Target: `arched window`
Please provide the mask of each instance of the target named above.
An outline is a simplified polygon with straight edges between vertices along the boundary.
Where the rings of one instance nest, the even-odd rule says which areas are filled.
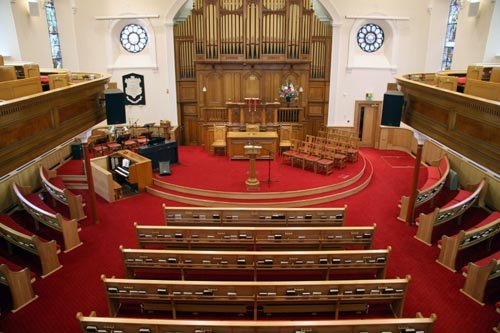
[[[54,68],[62,68],[63,64],[62,63],[62,59],[60,41],[58,30],[57,20],[55,11],[54,0],[45,0],[45,6],[46,18],[48,27],[49,37],[51,47],[52,59]]]
[[[444,48],[441,69],[443,70],[447,70],[451,68],[454,47],[456,34],[457,24],[459,13],[461,9],[461,0],[451,0],[450,4],[447,24],[447,28]]]

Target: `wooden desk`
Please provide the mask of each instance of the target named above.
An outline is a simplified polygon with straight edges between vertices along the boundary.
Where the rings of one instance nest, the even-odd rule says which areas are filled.
[[[228,154],[231,159],[248,159],[249,157],[245,153],[244,146],[249,144],[249,142],[253,145],[257,145],[262,147],[260,154],[257,157],[257,159],[274,159],[274,155],[276,154],[276,149],[278,137],[277,132],[227,132],[227,138]]]

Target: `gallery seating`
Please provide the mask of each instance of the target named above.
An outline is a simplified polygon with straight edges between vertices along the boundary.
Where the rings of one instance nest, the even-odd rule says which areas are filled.
[[[57,170],[49,170],[42,166],[40,166],[39,171],[42,184],[46,191],[51,195],[53,199],[58,201],[68,206],[70,214],[71,219],[74,219],[78,221],[86,218],[86,216],[83,208],[84,206],[83,200],[81,195],[76,195],[69,190],[64,183],[63,179],[57,175]]]
[[[391,314],[396,317],[402,316],[407,290],[411,277],[390,279],[317,281],[274,281],[270,282],[258,281],[193,281],[124,279],[108,278],[103,275],[102,279],[106,293],[110,316],[122,315],[122,305],[127,305],[127,313],[169,312],[173,320],[182,317],[183,312],[232,314],[238,316],[247,316],[255,320],[268,319],[271,314],[295,314],[299,319],[301,313],[310,319],[311,313],[330,313],[332,318],[339,319],[342,312],[368,312],[372,307]]]
[[[9,289],[12,302],[12,312],[16,312],[38,298],[33,289],[32,284],[36,279],[34,274],[30,272],[29,268],[22,268],[0,256],[0,283],[6,285]]]
[[[457,258],[462,250],[467,250],[477,245],[485,244],[483,242],[491,242],[500,232],[500,212],[495,211],[478,224],[467,230],[462,230],[457,234],[450,236],[443,235],[441,239],[438,243],[438,247],[441,249],[438,259],[435,261],[454,272],[456,271],[456,264]]]
[[[449,160],[445,154],[438,162],[427,166],[427,178],[425,183],[417,190],[417,194],[415,200],[415,208],[433,199],[442,189],[446,181],[450,169]],[[405,222],[410,202],[410,196],[402,196],[400,203],[400,211],[398,219]]]
[[[61,233],[62,233],[64,244],[65,252],[69,252],[82,244],[79,237],[80,228],[75,220],[67,220],[59,213],[55,211],[44,202],[40,197],[38,193],[32,193],[30,186],[21,186],[15,183],[12,184],[13,191],[18,199],[20,204],[33,218],[35,222],[35,226],[38,230],[39,222]]]
[[[4,214],[0,214],[0,237],[5,239],[9,248],[9,252],[13,252],[11,246],[15,246],[38,257],[40,262],[42,277],[43,278],[62,268],[62,266],[59,261],[58,254],[61,251],[54,240],[48,241],[34,234],[17,223],[8,215]]]
[[[312,279],[316,280],[327,279],[377,278],[381,279],[385,278],[391,248],[380,250],[300,251],[214,251],[131,249],[124,249],[121,245],[120,249],[122,256],[127,278],[151,278],[191,280],[198,280],[200,275],[205,279],[210,280],[212,276],[216,280],[239,280],[268,281],[272,279],[287,280]]]
[[[487,257],[475,262],[471,262],[462,268],[462,273],[466,278],[464,286],[460,291],[483,306],[486,301],[490,301],[493,299],[498,299],[500,292],[500,251],[498,251]],[[492,294],[487,294],[488,289]]]
[[[136,224],[137,239],[141,248],[149,247],[175,249],[197,249],[238,250],[247,251],[266,250],[279,251],[302,250],[361,249],[371,249],[374,237],[375,226],[343,227],[287,227],[285,231],[282,227],[253,227],[199,226],[144,226]]]
[[[421,213],[416,221],[418,228],[415,238],[430,246],[431,244],[434,227],[441,225],[456,218],[460,218],[479,198],[482,190],[485,185],[485,181],[483,178],[477,185],[471,187],[471,191],[465,190],[459,190],[455,197],[441,208],[437,208],[432,212],[428,214]]]
[[[165,224],[178,226],[185,225],[216,226],[343,226],[345,219],[346,206],[339,208],[246,208],[192,207],[171,207],[163,205]]]
[[[183,320],[161,319],[102,317],[97,317],[95,311],[86,317],[80,312],[76,315],[83,333],[106,332],[120,333],[131,332],[151,333],[156,332],[199,333],[222,332],[245,333],[249,332],[258,333],[304,333],[308,332],[323,333],[341,333],[352,332],[375,333],[387,332],[396,333],[432,333],[436,315],[432,314],[427,319],[417,312],[416,318],[397,318],[363,319],[317,320],[298,321],[294,320],[265,320],[261,321],[239,320]]]

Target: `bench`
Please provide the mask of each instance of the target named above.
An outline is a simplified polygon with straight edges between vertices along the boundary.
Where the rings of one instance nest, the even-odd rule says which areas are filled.
[[[38,193],[31,193],[31,187],[27,186],[21,186],[13,182],[12,186],[13,190],[21,205],[33,218],[35,222],[35,227],[39,229],[39,222],[57,231],[62,233],[64,243],[65,253],[74,249],[82,244],[79,237],[80,228],[75,220],[66,220],[61,214],[56,212],[50,207],[39,197]]]
[[[38,298],[33,289],[32,284],[35,280],[34,274],[30,272],[29,268],[22,268],[9,261],[2,257],[0,257],[0,283],[5,285],[9,288],[12,300],[12,306],[13,304],[12,312],[16,312]]]
[[[246,315],[256,320],[274,313],[282,313],[281,307],[286,307],[286,313],[306,314],[309,319],[311,312],[327,312],[333,314],[335,319],[339,319],[339,313],[345,311],[360,311],[367,312],[370,306],[386,309],[390,307],[391,315],[401,318],[410,277],[399,279],[349,280],[323,281],[277,281],[271,282],[237,281],[202,281],[146,280],[106,278],[103,274],[102,279],[111,316],[117,316],[123,303],[131,312],[134,305],[143,312],[155,311],[170,312],[173,319],[177,319],[181,312],[218,312],[231,313],[239,316]]]
[[[286,227],[251,227],[179,226],[142,226],[135,224],[138,243],[141,248],[150,247],[175,249],[202,249],[211,250],[215,249],[234,250],[271,250],[276,251],[299,250],[368,249],[372,247],[375,229],[376,225],[356,227]]]
[[[421,213],[416,221],[418,228],[415,238],[420,241],[430,246],[432,241],[432,236],[434,228],[456,218],[461,217],[479,198],[481,192],[485,184],[485,180],[483,178],[471,191],[465,190],[459,190],[454,198],[441,208],[435,208],[434,211],[428,214]]]
[[[438,259],[435,261],[454,272],[456,271],[456,261],[460,251],[467,249],[487,241],[491,242],[491,241],[500,231],[500,212],[495,211],[477,225],[467,231],[461,230],[458,234],[451,236],[443,235],[441,239],[438,243],[438,246],[441,250]]]
[[[238,320],[181,320],[134,318],[96,317],[95,311],[86,316],[79,312],[77,317],[81,331],[85,333],[106,332],[122,333],[129,332],[142,332],[147,333],[160,332],[197,333],[224,332],[287,333],[303,333],[307,332],[326,333],[360,332],[362,326],[362,332],[371,333],[389,332],[408,333],[432,333],[436,315],[432,314],[426,319],[418,312],[415,318],[354,319],[328,320],[309,320],[305,321],[289,320],[268,320],[260,321]]]
[[[417,192],[414,208],[415,208],[432,199],[440,192],[444,185],[450,169],[449,160],[445,154],[439,161],[438,163],[434,163],[426,168],[428,173],[426,181]],[[398,219],[406,223],[407,214],[410,203],[410,196],[402,196],[400,202],[400,211]]]
[[[385,278],[391,248],[380,250],[350,250],[328,251],[209,251],[124,249],[121,245],[120,247],[127,278],[143,278],[144,274],[153,273],[155,278],[170,279],[195,280],[201,275],[205,279],[211,279],[206,276],[217,276],[216,280],[230,280],[237,276],[242,279],[257,281],[268,280],[278,278],[282,280],[293,280],[306,279],[305,275],[320,279],[331,279],[333,275],[337,277],[376,278],[381,279]]]
[[[43,278],[62,268],[62,266],[59,261],[58,254],[60,251],[55,241],[53,240],[49,241],[45,240],[25,229],[14,221],[9,215],[1,214],[0,217],[0,236],[6,240],[9,248],[9,253],[13,252],[11,246],[13,245],[37,256],[40,261],[42,272],[41,278]]]
[[[498,251],[487,257],[475,262],[471,262],[462,268],[462,273],[466,278],[464,286],[460,291],[483,306],[484,305],[487,287],[495,284],[496,280],[495,296],[498,296],[499,291],[500,265],[500,251]]]
[[[61,177],[57,176],[57,170],[48,170],[44,167],[40,165],[39,171],[42,184],[46,191],[51,195],[53,199],[58,201],[67,206],[68,206],[70,214],[70,218],[79,221],[86,218],[86,216],[83,209],[84,205],[81,195],[76,195],[69,190],[65,185]]]
[[[170,207],[163,205],[165,221],[165,225],[186,226],[192,226],[196,225],[205,226],[298,226],[343,226],[345,219],[346,206],[339,208],[227,208],[183,207]]]

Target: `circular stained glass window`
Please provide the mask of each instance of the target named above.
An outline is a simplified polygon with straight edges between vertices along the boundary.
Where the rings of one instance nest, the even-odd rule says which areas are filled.
[[[122,30],[120,34],[120,41],[123,48],[129,52],[133,53],[137,53],[142,51],[146,47],[148,39],[147,33],[143,27],[139,25],[135,24],[127,24]]]
[[[379,26],[373,23],[369,23],[360,28],[357,34],[357,41],[359,46],[363,51],[371,53],[377,51],[382,45],[384,41],[384,34],[383,29]]]

